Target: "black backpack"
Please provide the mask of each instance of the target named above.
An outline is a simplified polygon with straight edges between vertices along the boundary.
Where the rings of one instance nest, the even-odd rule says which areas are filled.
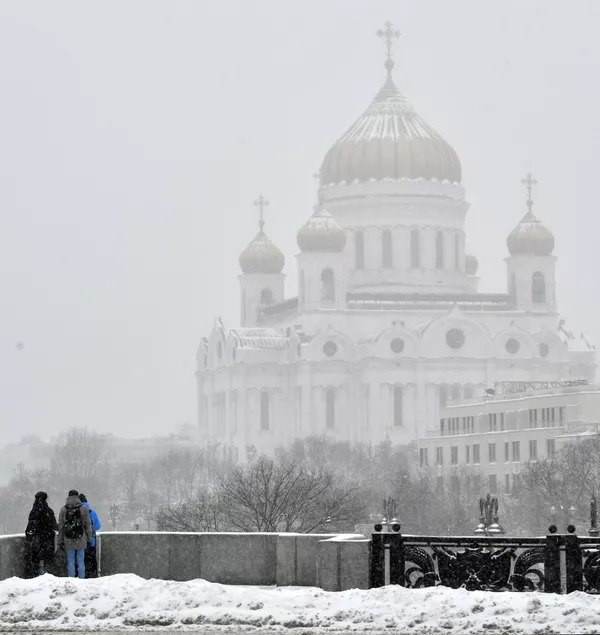
[[[68,539],[75,540],[79,539],[83,536],[84,530],[80,507],[73,508],[67,507],[64,522],[64,536]]]

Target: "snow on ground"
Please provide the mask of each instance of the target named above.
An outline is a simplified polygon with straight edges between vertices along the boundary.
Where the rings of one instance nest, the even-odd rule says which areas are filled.
[[[29,580],[14,578],[0,582],[0,632],[33,631],[190,630],[281,633],[295,627],[311,633],[333,632],[444,633],[494,634],[499,633],[521,634],[600,633],[600,597],[579,593],[560,595],[537,593],[504,593],[472,592],[442,588],[413,590],[389,587],[367,591],[356,590],[334,593],[311,587],[252,587],[220,585],[202,580],[183,582],[147,580],[128,574],[89,580],[57,578],[49,575]]]

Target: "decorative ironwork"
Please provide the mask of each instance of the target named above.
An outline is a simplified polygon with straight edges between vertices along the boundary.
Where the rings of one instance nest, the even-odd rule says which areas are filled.
[[[440,581],[439,577],[435,570],[435,565],[433,559],[424,549],[412,546],[406,546],[404,554],[405,562],[405,570],[404,574],[405,586],[409,588],[418,588],[434,586],[438,585]]]
[[[517,557],[514,564],[513,573],[510,579],[510,583],[512,590],[519,591],[539,591],[544,590],[545,574],[544,568],[545,556],[545,549],[542,547],[535,547],[524,551]]]

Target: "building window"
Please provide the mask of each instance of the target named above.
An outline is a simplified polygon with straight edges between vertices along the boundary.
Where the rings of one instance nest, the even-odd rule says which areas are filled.
[[[510,460],[510,444],[509,442],[505,442],[504,445],[504,460],[505,462],[509,462]]]
[[[326,392],[326,413],[325,411],[326,419],[326,429],[334,429],[335,425],[335,390],[330,388]]]
[[[555,439],[547,439],[547,457],[550,458],[554,456],[555,452]]]
[[[478,444],[474,444],[473,447],[473,463],[476,464],[480,464],[480,445]]]
[[[490,493],[494,494],[497,493],[497,477],[495,474],[491,474],[490,476],[489,474],[489,489]]]
[[[470,447],[468,444],[465,448],[465,460],[466,464],[469,464],[470,462]]]
[[[382,262],[383,268],[390,269],[393,267],[392,233],[391,230],[387,229],[382,232]]]
[[[561,425],[561,427],[564,423],[565,406],[559,408],[559,421]]]
[[[499,413],[500,425],[500,430],[503,431],[505,430],[505,414],[506,413],[503,412]]]
[[[520,442],[518,441],[513,441],[512,444],[512,461],[515,462],[520,462]]]
[[[546,290],[545,279],[543,273],[539,272],[535,272],[532,276],[532,303],[546,303]]]
[[[441,435],[444,435],[445,424],[445,420],[446,419],[442,418],[440,420],[440,431]]]
[[[517,491],[520,489],[521,479],[520,475],[515,473],[512,477],[512,486],[513,492]]]
[[[556,409],[554,408],[550,408],[550,422],[553,427],[556,421]]]
[[[439,494],[443,494],[444,484],[443,476],[438,476],[436,479],[436,492]]]
[[[451,465],[458,465],[458,446],[451,446]]]
[[[460,384],[453,384],[451,387],[451,398],[454,402],[461,399],[461,388]]]
[[[264,288],[261,292],[260,299],[260,303],[264,306],[270,306],[274,303],[273,296],[273,291],[269,288]]]
[[[448,400],[448,387],[445,385],[440,385],[439,390],[439,406],[444,408],[447,404]]]
[[[496,445],[495,443],[492,443],[488,444],[488,457],[489,463],[495,463],[496,461]]]
[[[403,425],[403,388],[400,386],[394,386],[393,397],[393,422],[395,427],[399,427]]]
[[[511,489],[510,488],[510,474],[505,474],[505,491],[506,493],[510,493]]]
[[[465,342],[465,335],[463,331],[456,328],[451,328],[446,334],[446,342],[450,348],[455,349],[461,349]]]
[[[302,304],[305,300],[305,278],[304,271],[301,271],[300,275],[299,286],[299,300]]]
[[[490,413],[488,414],[489,424],[489,430],[493,432],[497,431],[497,420],[496,413]]]
[[[423,467],[428,467],[428,449],[426,448],[421,448],[420,451],[420,466]]]
[[[444,237],[442,232],[438,231],[436,234],[436,269],[444,269]]]
[[[460,235],[456,232],[454,242],[454,267],[456,271],[460,271]]]
[[[321,276],[321,300],[325,302],[335,302],[335,279],[333,270],[331,268],[327,268],[322,271]]]
[[[355,269],[364,269],[364,233],[361,231],[355,231]]]
[[[528,411],[529,415],[529,420],[530,428],[537,428],[538,418],[538,414],[537,409],[531,409]]]
[[[266,391],[262,391],[260,398],[260,416],[261,430],[270,430],[270,399],[269,395]]]
[[[548,355],[550,350],[548,344],[542,341],[539,345],[539,350],[540,356],[545,359]]]
[[[441,447],[437,447],[436,450],[436,466],[443,466],[443,448]]]
[[[405,345],[404,340],[401,338],[393,338],[390,343],[390,348],[394,353],[399,354],[403,352]]]
[[[535,440],[530,440],[529,443],[529,460],[537,460],[537,441]]]
[[[520,349],[520,345],[519,341],[514,338],[509,338],[506,343],[505,346],[506,351],[510,354],[517,354]]]
[[[420,267],[420,232],[416,229],[412,229],[410,236],[410,260],[412,268],[416,268]]]

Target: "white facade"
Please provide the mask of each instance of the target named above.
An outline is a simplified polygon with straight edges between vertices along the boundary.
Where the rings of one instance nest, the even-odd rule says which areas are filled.
[[[592,385],[564,385],[570,382],[562,382],[563,385],[531,388],[526,392],[492,395],[450,404],[441,410],[439,424],[436,430],[431,430],[418,440],[421,469],[433,470],[441,487],[444,479],[451,478],[460,470],[468,478],[470,473],[482,474],[491,493],[508,493],[518,485],[518,474],[526,462],[549,458],[567,443],[581,440],[600,433],[600,387]]]
[[[560,319],[556,302],[554,238],[529,210],[508,238],[507,290],[500,293],[478,292],[477,260],[465,253],[464,221],[469,207],[461,183],[461,167],[456,153],[409,105],[391,80],[392,61],[387,59],[388,79],[368,109],[328,152],[322,165],[318,209],[298,234],[297,269],[299,297],[284,298],[283,255],[261,230],[240,257],[241,327],[227,329],[219,320],[197,350],[198,419],[203,443],[240,462],[259,452],[272,453],[276,448],[308,435],[328,435],[334,439],[375,444],[389,438],[394,445],[413,442],[439,420],[439,407],[448,401],[481,395],[497,381],[554,381],[570,378],[595,380],[596,354],[583,337],[575,338]]]

